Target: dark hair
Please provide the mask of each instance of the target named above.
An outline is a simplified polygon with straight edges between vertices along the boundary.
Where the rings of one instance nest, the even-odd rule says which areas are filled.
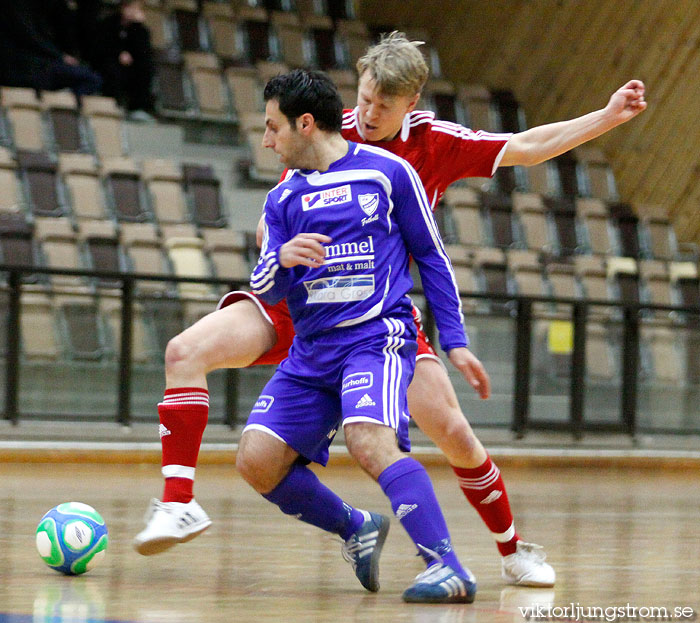
[[[341,132],[343,104],[336,87],[330,78],[324,72],[301,69],[296,69],[288,73],[278,75],[269,80],[264,90],[264,101],[276,100],[282,113],[286,116],[293,127],[297,118],[306,113],[312,114],[319,128],[327,132]]]

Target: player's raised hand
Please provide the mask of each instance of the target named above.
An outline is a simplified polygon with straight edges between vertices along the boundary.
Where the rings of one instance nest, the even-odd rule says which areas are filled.
[[[643,82],[639,80],[634,79],[629,81],[615,92],[612,95],[606,107],[607,111],[617,118],[621,124],[631,119],[646,109],[647,103],[645,100],[645,86]]]
[[[283,267],[288,268],[299,265],[315,268],[320,266],[324,263],[325,255],[325,249],[322,243],[329,243],[332,239],[326,235],[315,233],[300,233],[286,243],[280,248],[279,257],[279,262]]]
[[[450,350],[448,356],[451,362],[460,372],[467,381],[482,399],[489,399],[491,391],[490,384],[490,379],[483,365],[477,357],[466,347],[461,347]]]

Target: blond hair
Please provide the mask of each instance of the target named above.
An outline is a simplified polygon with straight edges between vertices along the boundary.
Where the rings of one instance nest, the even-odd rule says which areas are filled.
[[[428,66],[419,48],[425,42],[419,41],[409,41],[403,32],[394,31],[387,35],[383,35],[378,43],[370,47],[367,51],[358,61],[356,66],[360,78],[366,71],[375,82],[380,93],[387,95],[405,95],[412,96],[420,92],[427,80],[429,71]]]

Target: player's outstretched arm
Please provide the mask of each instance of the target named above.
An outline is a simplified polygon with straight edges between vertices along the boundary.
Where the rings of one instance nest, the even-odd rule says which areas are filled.
[[[453,365],[459,370],[462,375],[482,399],[489,399],[491,391],[490,379],[481,361],[466,347],[460,347],[449,350],[448,357]]]
[[[641,80],[631,80],[612,94],[605,108],[590,113],[574,119],[535,127],[513,135],[508,142],[500,166],[511,166],[518,165],[531,166],[557,156],[601,135],[633,118],[646,109],[645,86]]]

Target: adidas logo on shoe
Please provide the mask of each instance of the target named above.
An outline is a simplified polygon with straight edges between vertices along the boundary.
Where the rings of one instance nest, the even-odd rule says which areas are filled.
[[[493,490],[487,497],[482,500],[481,500],[480,504],[484,504],[484,505],[492,503],[499,499],[502,495],[502,491],[500,490]]]
[[[160,424],[159,427],[159,436],[161,439],[166,436],[171,435],[171,431],[168,429],[162,424]]]
[[[395,513],[396,517],[400,520],[417,508],[418,508],[418,504],[410,504],[412,505],[405,504],[401,504],[398,508]]]
[[[372,399],[369,394],[365,393],[357,403],[356,402],[355,408],[358,408],[371,406],[375,406],[376,403]]]

